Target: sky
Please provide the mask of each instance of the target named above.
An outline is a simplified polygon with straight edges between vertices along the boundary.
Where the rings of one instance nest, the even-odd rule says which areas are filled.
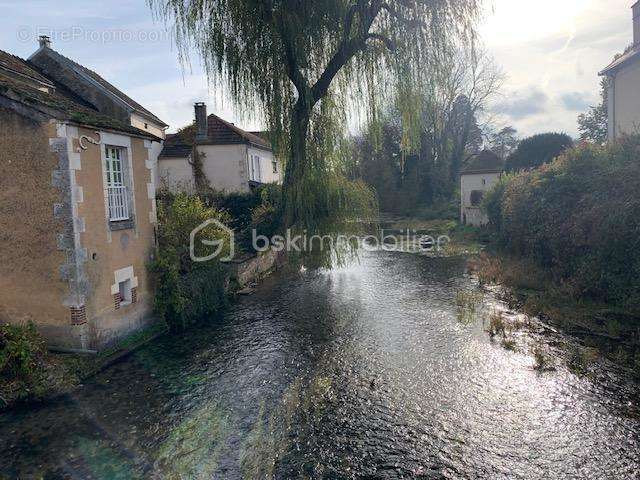
[[[497,126],[513,125],[522,136],[549,131],[563,131],[575,136],[577,132],[576,116],[598,102],[599,90],[598,72],[610,62],[613,56],[632,42],[631,0],[492,0],[487,6],[479,31],[485,48],[505,74],[506,79],[500,95],[493,99],[488,112]],[[172,131],[189,123],[193,117],[193,102],[205,101],[210,111],[247,129],[261,128],[259,120],[242,118],[219,86],[209,86],[197,56],[192,57],[187,67],[181,65],[170,33],[161,21],[154,20],[145,0],[111,0],[107,2],[44,0],[0,0],[0,49],[25,58],[37,50],[37,35],[46,34],[52,38],[52,47],[64,55],[94,70],[169,124]]]

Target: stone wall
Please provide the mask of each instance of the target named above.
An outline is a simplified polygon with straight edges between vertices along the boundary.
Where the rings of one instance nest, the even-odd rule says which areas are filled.
[[[65,238],[72,229],[65,214],[70,209],[68,184],[62,172],[66,167],[66,156],[58,152],[55,144],[50,144],[49,138],[55,137],[56,123],[38,122],[19,115],[10,110],[0,109],[0,163],[3,167],[3,173],[0,177],[0,280],[0,321],[19,323],[34,321],[43,334],[63,337],[72,335],[71,311],[63,305],[63,300],[69,293],[68,284],[60,278],[68,261],[68,253],[64,246]]]
[[[230,278],[236,281],[239,286],[243,287],[259,280],[273,270],[282,265],[285,261],[285,256],[284,252],[277,252],[273,249],[256,255],[249,255],[238,259],[228,263],[227,266]]]

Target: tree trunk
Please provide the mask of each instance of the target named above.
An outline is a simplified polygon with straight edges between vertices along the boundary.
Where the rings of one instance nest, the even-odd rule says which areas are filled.
[[[285,229],[303,220],[300,210],[307,199],[302,198],[303,194],[300,188],[303,184],[305,174],[310,168],[307,152],[307,136],[309,128],[311,107],[301,96],[293,109],[290,127],[290,149],[283,186],[283,222]]]

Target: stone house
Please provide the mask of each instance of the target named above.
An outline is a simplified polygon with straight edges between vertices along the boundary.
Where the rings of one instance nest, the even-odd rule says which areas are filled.
[[[172,191],[193,189],[196,182],[194,166],[197,158],[204,178],[214,190],[229,192],[248,192],[257,185],[282,182],[282,168],[275,156],[269,142],[258,133],[247,132],[213,114],[207,115],[205,103],[195,103],[195,123],[178,134],[168,135],[158,161],[158,179],[157,184],[159,188],[165,187]]]
[[[626,50],[624,54],[616,59],[599,74],[608,78],[608,136],[611,141],[622,135],[640,133],[640,6],[640,1],[632,5],[633,23],[633,44]]]
[[[463,225],[480,226],[485,226],[488,222],[487,215],[481,210],[481,204],[485,194],[490,189],[498,182],[502,175],[503,169],[503,162],[496,154],[488,150],[484,150],[471,158],[461,172],[461,207],[460,220]]]
[[[155,253],[155,169],[165,124],[97,75],[52,51],[47,39],[41,39],[40,48],[29,62],[0,51],[0,160],[4,168],[0,189],[0,247],[2,251],[0,269],[0,321],[20,322],[33,321],[50,345],[78,349],[101,349],[150,322],[152,297],[146,265]]]

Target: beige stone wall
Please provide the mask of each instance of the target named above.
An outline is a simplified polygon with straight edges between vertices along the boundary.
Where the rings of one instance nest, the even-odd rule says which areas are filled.
[[[165,139],[165,131],[163,127],[152,121],[134,113],[131,113],[131,125],[142,130],[150,133],[161,139]]]
[[[152,142],[141,138],[67,125],[52,120],[41,124],[26,119],[9,110],[0,110],[0,161],[4,168],[0,183],[0,321],[23,322],[32,319],[51,344],[79,348],[100,348],[139,328],[150,320],[152,298],[146,266],[154,251],[155,203],[155,161]],[[104,145],[121,146],[126,149],[134,222],[125,229],[113,229],[108,218],[104,161]],[[137,302],[116,308],[117,282],[130,279]]]
[[[59,269],[65,261],[65,254],[57,247],[57,236],[62,230],[62,222],[54,217],[54,204],[61,201],[60,191],[52,185],[52,172],[58,167],[58,157],[50,151],[49,138],[55,136],[55,124],[37,124],[10,111],[0,109],[0,164],[4,167],[0,180],[0,320],[18,323],[30,320],[36,323],[41,330],[56,330],[69,326],[69,309],[63,305],[63,299],[68,293],[68,283],[61,281]]]
[[[81,169],[76,174],[76,182],[83,190],[83,201],[78,206],[78,216],[83,218],[84,231],[80,236],[80,243],[87,253],[85,268],[90,290],[86,300],[87,315],[93,344],[99,347],[138,328],[149,314],[152,298],[146,266],[154,251],[155,188],[149,142],[143,139],[100,133],[100,145],[90,144],[81,156]],[[133,228],[112,231],[108,218],[104,177],[104,161],[103,154],[105,145],[126,147],[132,184],[133,202],[129,209],[136,214]],[[115,309],[114,285],[117,291],[118,271],[132,268],[134,285],[137,290],[137,303]],[[96,134],[89,130],[79,129],[78,134],[97,138]]]

